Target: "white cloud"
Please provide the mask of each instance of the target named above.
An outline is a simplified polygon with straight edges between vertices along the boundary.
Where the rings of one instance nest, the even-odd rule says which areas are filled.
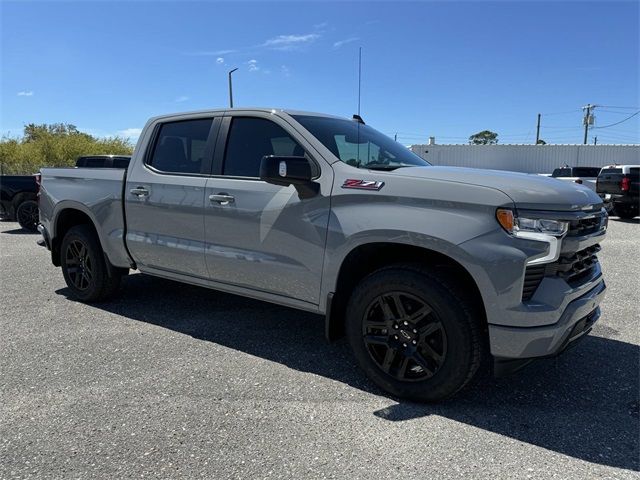
[[[252,59],[245,63],[247,63],[250,72],[251,71],[252,72],[260,70],[260,67],[256,64],[258,64],[257,60],[253,59]]]
[[[281,50],[292,50],[314,41],[320,37],[320,34],[310,33],[312,34],[296,35],[280,35],[264,42],[261,46]]]
[[[177,97],[175,100],[175,102],[183,102],[189,100],[190,97],[182,95],[182,96]]]
[[[119,130],[117,133],[118,136],[131,139],[134,140],[138,138],[142,132],[142,128],[128,128],[123,130]]]
[[[313,25],[314,29],[321,30],[327,27],[328,26],[328,22],[323,22]]]
[[[17,96],[23,96],[30,97],[34,95],[34,92],[32,91],[21,91],[17,93]]]
[[[281,68],[281,72],[285,77],[289,77],[291,73],[290,74],[290,69],[286,65],[282,65]]]
[[[216,63],[220,65],[224,65],[225,61],[223,57],[219,57],[217,58],[216,59]]]
[[[356,41],[359,40],[359,37],[351,37],[346,39],[335,42],[333,45],[334,48],[339,48],[345,45]]]

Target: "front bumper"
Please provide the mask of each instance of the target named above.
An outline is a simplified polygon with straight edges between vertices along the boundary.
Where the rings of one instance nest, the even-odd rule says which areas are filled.
[[[600,318],[600,310],[599,305],[605,296],[606,286],[602,279],[593,289],[569,303],[563,312],[558,322],[552,325],[537,327],[518,327],[489,324],[489,335],[492,355],[499,360],[516,359],[530,359],[555,355],[561,352],[572,342],[589,332],[592,326]]]

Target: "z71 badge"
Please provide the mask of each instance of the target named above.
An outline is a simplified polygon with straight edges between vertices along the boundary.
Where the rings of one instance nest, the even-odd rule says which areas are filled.
[[[346,179],[343,184],[342,188],[358,189],[379,191],[384,185],[384,182],[378,181],[369,181],[358,179]]]

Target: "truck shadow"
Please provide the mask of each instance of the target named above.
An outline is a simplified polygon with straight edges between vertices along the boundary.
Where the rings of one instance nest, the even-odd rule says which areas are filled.
[[[590,462],[631,470],[639,470],[639,417],[638,413],[640,348],[636,345],[597,336],[597,325],[595,334],[583,340],[580,345],[556,359],[540,361],[509,377],[484,380],[449,402],[431,405],[403,401],[372,413],[378,418],[395,422],[409,421],[431,415],[437,415],[566,455]],[[324,376],[377,395],[386,395],[368,382],[356,366],[344,340],[329,345],[325,340],[323,318],[316,315],[201,288],[137,274],[127,276],[121,296],[112,301],[92,306],[138,321],[142,321],[280,363],[297,370]],[[65,288],[56,292],[65,296],[70,292]]]

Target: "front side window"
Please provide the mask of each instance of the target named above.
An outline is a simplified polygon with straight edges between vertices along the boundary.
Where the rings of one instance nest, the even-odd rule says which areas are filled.
[[[294,115],[295,119],[314,136],[341,161],[355,167],[371,169],[392,170],[402,167],[413,166],[429,166],[430,164],[401,145],[369,126],[354,121],[337,118],[306,115]]]
[[[267,155],[288,156],[304,156],[304,149],[281,127],[268,119],[247,117],[235,117],[232,121],[226,147],[223,174],[229,176],[258,177],[260,165],[262,158]]]
[[[173,173],[194,174],[201,173],[207,142],[213,119],[209,118],[164,123],[160,128],[153,153],[148,163],[154,168],[163,172]]]

